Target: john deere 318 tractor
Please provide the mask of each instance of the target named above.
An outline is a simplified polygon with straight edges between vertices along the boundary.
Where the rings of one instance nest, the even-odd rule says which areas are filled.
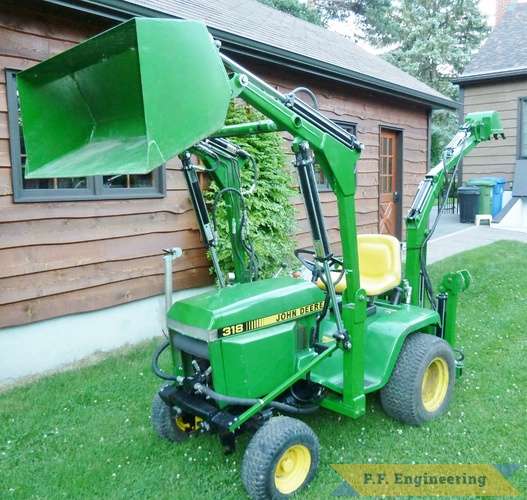
[[[319,445],[315,433],[301,420],[287,416],[329,410],[356,419],[365,413],[366,395],[378,390],[386,414],[407,424],[418,425],[442,415],[451,400],[455,378],[462,373],[462,355],[455,346],[457,296],[470,285],[470,274],[464,270],[447,274],[434,292],[426,268],[426,246],[431,233],[427,221],[442,188],[449,191],[460,159],[480,142],[504,134],[496,112],[470,114],[444,152],[443,161],[424,176],[406,220],[406,259],[404,276],[401,269],[401,242],[389,235],[357,235],[355,200],[357,163],[364,147],[359,141],[298,97],[298,91],[284,96],[221,53],[202,22],[135,18],[17,75],[28,162],[25,173],[29,178],[145,173],[179,155],[201,232],[217,273],[218,288],[171,304],[166,318],[169,340],[154,354],[154,371],[166,381],[152,402],[152,422],[159,437],[178,442],[201,430],[217,434],[228,451],[234,449],[236,435],[246,431],[255,433],[244,454],[241,479],[252,498],[287,497],[309,484],[319,465]],[[240,171],[250,169],[257,185],[256,165],[251,155],[231,142],[231,137],[282,131],[291,134],[294,162],[312,238],[312,246],[295,251],[305,269],[304,278],[286,276],[257,280],[257,262],[247,229],[246,196],[258,196],[258,186],[242,186]],[[218,241],[210,206],[204,200],[196,172],[204,168],[219,186],[218,196],[225,200],[235,270],[228,281],[221,275],[216,254]],[[334,255],[328,238],[314,174],[315,163],[321,169],[337,198],[342,249],[341,256]],[[238,98],[259,110],[267,119],[254,123],[224,126],[230,100]],[[159,354],[169,346],[173,361],[173,373],[163,373],[158,366]]]

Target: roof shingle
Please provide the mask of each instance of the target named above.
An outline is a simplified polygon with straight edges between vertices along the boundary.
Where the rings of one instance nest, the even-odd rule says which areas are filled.
[[[141,12],[145,16],[147,11],[165,16],[202,20],[217,38],[223,41],[229,49],[246,46],[263,59],[280,58],[293,66],[304,70],[311,68],[312,72],[325,75],[332,74],[335,78],[365,86],[379,91],[393,94],[419,101],[433,107],[457,108],[456,103],[420,81],[360,47],[339,34],[317,26],[259,3],[254,0],[94,0],[90,0],[90,4],[97,3],[104,6],[118,6],[125,11],[128,3],[129,12]]]
[[[490,78],[497,78],[509,75],[527,74],[527,3],[512,3],[508,8],[503,18],[495,27],[479,51],[473,58],[461,76],[454,82],[461,83]]]

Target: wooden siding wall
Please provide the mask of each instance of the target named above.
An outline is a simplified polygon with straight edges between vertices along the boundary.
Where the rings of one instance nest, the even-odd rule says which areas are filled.
[[[469,86],[464,89],[464,111],[465,115],[472,112],[495,110],[499,113],[506,136],[505,140],[500,139],[496,141],[492,140],[478,145],[463,161],[463,181],[473,178],[482,177],[501,177],[507,179],[506,189],[510,189],[514,174],[517,152],[518,99],[522,97],[527,97],[527,79],[508,80],[497,83]]]
[[[285,74],[277,68],[273,71],[269,71],[269,66],[260,66],[248,61],[242,61],[248,68],[281,92],[286,94],[298,86],[305,86],[316,94],[321,112],[332,119],[357,124],[357,139],[364,143],[365,147],[358,164],[356,203],[358,233],[377,233],[379,229],[379,185],[380,128],[385,127],[403,131],[403,197],[402,218],[406,215],[414,199],[419,183],[423,178],[428,166],[428,112],[425,108],[382,96],[315,78],[307,82],[305,75],[291,70]],[[329,236],[334,252],[338,254],[342,252],[336,198],[332,192],[320,192]],[[311,242],[307,220],[300,196],[296,201],[300,231],[298,238],[298,247],[311,247]],[[299,97],[309,102],[309,97],[299,93]]]
[[[177,160],[167,164],[167,196],[163,199],[30,203],[13,203],[7,120],[7,106],[4,68],[24,69],[108,28],[98,20],[84,16],[78,21],[60,12],[39,13],[30,8],[31,1],[21,0],[18,5],[0,5],[0,327],[23,324],[68,314],[99,309],[163,293],[163,272],[162,249],[178,246],[184,249],[183,257],[175,261],[174,290],[211,284],[209,267]],[[427,167],[427,109],[313,78],[309,83],[304,74],[256,66],[239,61],[285,93],[299,86],[308,86],[318,95],[321,111],[331,118],[356,123],[359,140],[367,146],[358,166],[357,206],[359,233],[374,233],[378,231],[378,164],[380,126],[402,130],[404,147],[403,216],[408,209]],[[330,238],[336,255],[341,251],[337,209],[334,194],[321,193]],[[295,201],[299,211],[300,232],[297,246],[310,246],[309,231],[300,196]]]
[[[24,69],[65,49],[103,30],[109,26],[91,25],[84,16],[83,23],[76,23],[69,18],[1,5],[0,18],[0,327],[22,324],[73,313],[98,309],[164,293],[162,249],[179,246],[185,249],[184,256],[174,262],[174,290],[210,284],[209,268],[178,162],[171,162],[167,167],[167,198],[159,199],[34,203],[13,203],[7,120],[7,106],[4,68]]]

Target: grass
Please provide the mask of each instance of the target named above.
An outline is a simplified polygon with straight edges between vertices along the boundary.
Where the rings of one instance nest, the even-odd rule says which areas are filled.
[[[152,429],[150,421],[150,403],[161,382],[150,372],[150,358],[158,342],[148,342],[116,354],[92,366],[52,375],[0,393],[0,498],[35,499],[84,498],[129,499],[246,498],[240,475],[240,464],[250,436],[239,437],[235,454],[225,457],[216,436],[198,435],[181,444],[160,441]],[[341,477],[329,466],[333,463],[480,463],[527,464],[527,409],[526,405],[527,369],[525,318],[527,306],[527,275],[524,270],[527,245],[513,242],[498,242],[486,247],[463,253],[430,266],[435,284],[445,272],[463,268],[469,269],[474,279],[471,288],[460,298],[459,325],[459,344],[466,356],[464,377],[457,382],[453,400],[447,414],[430,424],[417,428],[402,425],[386,417],[375,394],[368,398],[366,416],[352,420],[324,410],[302,418],[317,432],[321,445],[321,462],[318,473],[309,489],[297,496],[306,499],[332,498],[331,494],[341,483]],[[509,479],[522,494],[527,494],[527,471],[524,466]]]

